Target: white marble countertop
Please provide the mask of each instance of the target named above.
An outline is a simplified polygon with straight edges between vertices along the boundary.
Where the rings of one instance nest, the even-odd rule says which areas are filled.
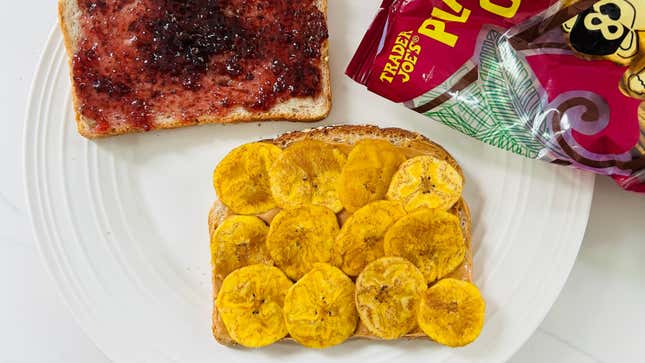
[[[25,0],[13,3],[0,14],[0,35],[4,51],[0,61],[0,114],[4,126],[0,138],[0,161],[3,171],[0,181],[0,303],[0,362],[58,362],[63,363],[110,362],[76,324],[60,298],[38,255],[28,220],[22,180],[22,127],[26,102],[33,72],[50,29],[55,20],[56,1]],[[642,267],[645,256],[645,197],[624,192],[606,178],[597,178],[595,194],[588,228],[581,252],[564,290],[540,328],[519,352],[511,359],[512,363],[541,363],[642,362],[645,355],[645,273]]]

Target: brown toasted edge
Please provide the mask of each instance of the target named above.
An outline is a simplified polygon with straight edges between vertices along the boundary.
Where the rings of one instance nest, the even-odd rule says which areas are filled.
[[[400,147],[408,147],[436,157],[449,162],[463,177],[463,171],[455,159],[441,146],[421,134],[398,128],[381,128],[370,125],[341,125],[337,126],[328,126],[299,131],[289,132],[271,140],[262,140],[284,148],[295,142],[306,139],[314,139],[341,144],[345,143],[351,145],[364,138],[380,138],[385,139]],[[462,197],[450,211],[459,217],[467,249],[465,260],[457,269],[447,276],[471,282],[473,261],[472,248],[472,223],[470,210],[466,201]],[[238,345],[229,335],[218,313],[215,302],[221,283],[212,272],[213,300],[212,323],[212,332],[215,339],[221,344],[231,346]],[[234,214],[217,199],[209,213],[208,221],[209,227],[209,235],[212,236],[218,226],[224,219]],[[356,331],[350,339],[362,339],[381,340],[381,338],[374,336],[363,323],[359,322]],[[405,336],[401,339],[429,339],[418,327]],[[288,337],[282,340],[292,340]],[[214,273],[214,266],[211,267]],[[352,141],[347,141],[348,137]]]
[[[69,77],[71,83],[72,101],[78,133],[87,138],[91,138],[95,136],[84,126],[85,124],[81,119],[81,115],[79,111],[80,107],[80,104],[75,85],[73,74],[73,60],[76,49],[76,45],[73,38],[70,33],[68,26],[72,20],[66,18],[66,12],[67,0],[58,0],[58,15],[59,25],[61,30],[66,51],[68,57]]]
[[[333,125],[286,133],[273,140],[265,140],[278,146],[284,148],[294,142],[306,139],[314,139],[341,144],[354,144],[361,139],[370,138],[382,138],[392,142],[395,146],[414,149],[429,154],[446,161],[458,171],[464,179],[464,174],[461,167],[450,153],[440,145],[432,141],[426,137],[418,133],[399,128],[382,128],[372,125]]]
[[[228,124],[272,121],[315,122],[325,119],[331,111],[332,105],[331,73],[329,61],[329,39],[326,39],[321,46],[320,68],[323,82],[321,93],[317,98],[301,98],[301,100],[312,100],[314,103],[321,98],[324,102],[320,113],[302,115],[286,111],[282,112],[272,111],[281,105],[276,105],[271,110],[264,112],[250,112],[243,117],[232,112],[227,115],[219,117],[210,117],[206,116],[195,119],[197,120],[183,121],[175,120],[162,123],[156,123],[152,131],[173,129],[192,126],[211,124]],[[58,0],[58,14],[59,24],[62,32],[67,55],[70,74],[69,75],[72,87],[72,101],[78,133],[82,136],[91,139],[99,139],[127,134],[143,133],[147,131],[126,124],[104,133],[93,132],[87,125],[93,122],[80,114],[80,100],[77,94],[73,74],[73,59],[76,48],[75,42],[68,29],[69,21],[65,16],[67,3],[74,0]],[[327,20],[327,0],[320,0],[320,9]]]

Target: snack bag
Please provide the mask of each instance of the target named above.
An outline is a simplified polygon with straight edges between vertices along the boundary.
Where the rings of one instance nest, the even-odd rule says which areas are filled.
[[[482,141],[527,157],[610,175],[625,189],[645,193],[645,33],[645,0],[384,0],[379,12],[360,45],[345,73],[374,92]]]

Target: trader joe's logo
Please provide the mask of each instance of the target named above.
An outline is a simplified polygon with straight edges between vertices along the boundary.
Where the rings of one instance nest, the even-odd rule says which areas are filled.
[[[464,7],[456,0],[443,0],[445,9],[434,7],[427,18],[416,31],[404,31],[399,33],[391,50],[379,78],[381,82],[392,83],[399,76],[401,83],[407,83],[415,68],[422,49],[419,36],[439,42],[454,48],[458,44],[459,37],[451,32],[450,28],[456,26],[463,26],[469,21],[472,11]],[[496,3],[501,0],[480,0],[479,4],[482,9],[490,13],[509,19],[516,15],[522,0],[507,0]]]
[[[402,83],[407,83],[410,79],[410,75],[414,70],[419,56],[421,52],[422,48],[418,43],[420,38],[417,35],[413,36],[413,31],[405,31],[399,33],[396,39],[384,68],[380,76],[380,80],[385,82],[392,83],[396,77],[400,77]]]

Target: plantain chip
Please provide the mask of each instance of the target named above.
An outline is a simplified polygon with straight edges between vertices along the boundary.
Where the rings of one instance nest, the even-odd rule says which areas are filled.
[[[387,199],[401,201],[407,210],[411,211],[423,207],[447,211],[460,199],[463,189],[463,179],[459,172],[447,162],[433,157],[424,155],[413,158],[403,163],[392,179],[387,195]]]
[[[425,334],[438,343],[453,347],[465,346],[477,339],[483,329],[485,310],[485,302],[476,286],[468,282],[455,279],[443,279],[427,290],[422,296],[418,314],[418,324]]]
[[[218,226],[211,239],[211,245],[212,259],[216,275],[222,278],[237,269],[245,266],[257,264],[272,264],[270,255],[266,246],[266,238],[268,234],[269,228],[261,219],[253,216],[240,216],[234,215],[226,219]]]
[[[399,256],[407,259],[416,265],[425,277],[427,282],[431,283],[445,276],[454,270],[465,260],[466,246],[458,217],[450,213],[437,210],[432,210],[423,208],[402,218],[391,227],[386,234],[384,244],[384,251],[386,256]]]
[[[222,203],[232,210],[235,214],[252,215],[267,212],[277,206],[271,193],[268,170],[281,153],[281,149],[272,144],[260,142],[243,145],[231,151],[217,166],[213,175],[213,183],[218,196]]]
[[[261,264],[241,268],[233,272],[226,277],[217,296],[216,307],[229,334],[234,341],[246,347],[256,348],[269,345],[285,337],[288,333],[284,320],[283,307],[285,297],[292,283],[278,268]]]
[[[335,213],[340,212],[343,208],[338,196],[337,187],[339,177],[346,160],[345,154],[339,149],[330,144],[315,140],[304,140],[293,144],[286,148],[273,165],[269,172],[272,193],[279,207],[286,209],[293,208],[308,204],[313,204],[327,207]]]
[[[313,267],[316,262],[330,262],[335,238],[339,231],[339,227],[336,215],[327,207],[312,205],[308,205],[292,209],[287,209],[280,212],[272,221],[267,238],[267,247],[274,262],[279,267],[293,280],[299,279]]]
[[[342,204],[348,211],[353,212],[373,201],[384,199],[392,178],[406,158],[403,152],[387,141],[376,139],[366,139],[360,141],[354,146],[342,171],[338,187],[339,197]]]
[[[361,320],[372,334],[384,339],[396,339],[403,336],[416,327],[417,321],[417,311],[421,295],[427,286],[424,278],[420,271],[411,263],[403,258],[393,257],[386,257],[375,261],[368,265],[356,280],[356,304]]]
[[[340,267],[348,276],[356,276],[371,262],[384,256],[384,237],[387,231],[396,221],[405,216],[405,211],[399,202],[385,201],[378,201],[369,204],[357,211],[345,222],[336,238],[333,254],[333,260],[335,265]]]
[[[324,348],[339,344],[348,339],[355,331],[358,321],[358,315],[354,303],[355,286],[351,279],[337,268],[325,263],[316,263],[314,267],[289,289],[285,299],[284,309],[286,325],[290,336],[304,346],[312,348]]]

